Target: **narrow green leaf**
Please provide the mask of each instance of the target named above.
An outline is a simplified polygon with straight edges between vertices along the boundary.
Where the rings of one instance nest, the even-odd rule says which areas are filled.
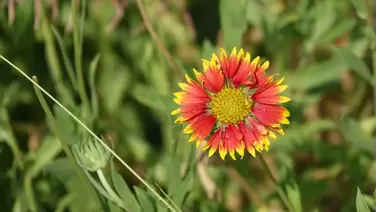
[[[55,123],[57,127],[61,132],[61,135],[63,139],[62,143],[63,142],[67,142],[68,145],[70,145],[74,143],[79,141],[79,139],[77,135],[74,132],[76,125],[72,120],[68,114],[62,109],[59,106],[55,105],[53,107],[55,115]]]
[[[375,155],[376,144],[374,139],[361,129],[361,127],[358,122],[354,119],[345,117],[342,121],[341,126],[341,130],[344,136],[346,141],[353,145],[361,150],[368,152],[373,155]]]
[[[117,60],[111,57],[112,55],[102,55],[101,60],[102,67],[106,67],[107,68],[97,72],[98,76],[98,86],[96,86],[98,89],[98,94],[100,98],[101,102],[101,106],[103,106],[106,112],[110,114],[114,113],[120,106],[123,99],[125,93],[130,85],[131,80],[130,77],[130,71],[128,67],[121,63]]]
[[[190,73],[184,66],[181,60],[180,59],[175,57],[174,59],[176,63],[177,63],[180,68],[180,70],[183,74],[187,74]]]
[[[95,119],[98,115],[99,102],[97,93],[96,84],[96,75],[97,67],[99,62],[100,56],[101,55],[97,54],[90,64],[89,82],[90,86],[91,94],[91,96],[92,112]]]
[[[202,52],[201,54],[203,59],[205,59],[209,60],[211,57],[212,53],[215,53],[216,49],[214,45],[207,39],[205,39],[202,45]]]
[[[292,204],[292,206],[295,210],[297,212],[301,212],[302,210],[300,194],[300,192],[298,188],[297,183],[296,183],[289,185],[285,187],[288,197],[290,200]]]
[[[361,0],[363,1],[357,0],[351,0],[352,3],[356,11],[357,16],[362,19],[367,19],[368,14],[367,14],[368,12],[366,6],[366,2],[368,1]]]
[[[318,42],[322,36],[332,28],[334,23],[336,19],[336,13],[334,13],[334,6],[332,1],[324,1],[317,3],[315,9],[316,15],[316,20],[314,26],[313,24],[313,29],[311,39],[310,39],[314,44]]]
[[[339,81],[341,73],[345,72],[347,66],[338,58],[333,58],[326,61],[317,63],[312,65],[308,67],[304,67],[294,73],[289,74],[288,72],[286,75],[286,81],[290,89],[297,89],[308,90],[325,84],[334,81]]]
[[[375,82],[373,77],[369,69],[365,63],[359,58],[355,56],[352,52],[345,48],[343,48],[333,47],[333,50],[339,58],[341,58],[344,63],[347,64],[348,67],[353,70],[360,76],[370,83],[370,85],[375,86]]]
[[[160,96],[157,92],[156,90],[151,87],[144,85],[140,84],[136,84],[138,85],[135,85],[132,91],[132,93],[136,100],[142,104],[153,109],[161,111],[166,111],[165,105],[164,104]]]
[[[141,207],[142,209],[142,211],[155,212],[154,204],[153,203],[146,192],[140,188],[135,186],[134,187],[135,191]]]
[[[36,176],[41,170],[44,166],[51,162],[54,157],[59,153],[61,152],[62,148],[61,144],[57,138],[56,137],[48,136],[43,140],[42,145],[38,150],[35,157],[35,161],[31,168],[29,169],[28,174],[30,176]]]
[[[180,192],[176,192],[172,197],[172,199],[177,206],[180,207],[183,205],[186,195],[192,190],[194,181],[193,178],[193,174],[191,173],[189,173],[185,178],[179,185],[178,187]]]
[[[357,188],[356,205],[357,212],[371,212],[370,208],[368,207],[367,203],[364,198],[363,195],[360,190],[358,186]]]
[[[302,207],[300,191],[296,181],[295,180],[293,176],[293,174],[290,168],[286,166],[284,166],[281,170],[281,183],[287,194],[288,198],[293,210],[296,212],[302,212]]]
[[[64,45],[64,42],[62,37],[55,27],[52,25],[51,24],[51,29],[57,41],[63,58],[63,62],[72,86],[77,90],[76,78],[72,63],[71,62],[68,55],[67,51]]]
[[[368,205],[373,211],[376,211],[376,200],[375,198],[370,196],[365,195],[363,196],[365,200],[365,201]]]
[[[346,20],[348,19],[344,20],[343,20],[336,24],[330,29],[328,30],[326,34],[321,37],[320,42],[321,43],[329,43],[334,42],[334,41],[345,33],[351,31],[357,24],[357,22],[353,19]]]
[[[220,0],[220,14],[222,34],[223,38],[224,46],[227,51],[230,51],[233,47],[237,46],[241,46],[242,40],[242,36],[247,26],[246,17],[247,1],[245,0],[232,1],[226,0]]]
[[[169,157],[168,164],[165,165],[167,165],[168,175],[167,182],[168,194],[172,195],[171,196],[176,194],[176,193],[181,191],[181,188],[179,187],[180,181],[181,183],[180,172],[180,161],[173,157]]]
[[[61,181],[61,182],[65,182],[69,180],[70,178],[75,177],[75,172],[74,168],[68,158],[58,158],[52,161],[44,167],[44,172],[52,175]]]
[[[128,186],[125,182],[121,175],[117,173],[115,169],[113,168],[111,172],[111,175],[114,186],[121,199],[123,200],[126,210],[130,211],[134,211],[136,212],[141,211],[141,210],[140,206],[135,197]]]

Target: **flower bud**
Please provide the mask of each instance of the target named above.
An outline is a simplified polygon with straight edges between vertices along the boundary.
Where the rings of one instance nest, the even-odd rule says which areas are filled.
[[[73,152],[79,165],[85,169],[89,170],[90,171],[95,171],[104,167],[105,167],[111,156],[110,152],[106,150],[104,146],[97,141],[91,138],[90,138],[85,141],[81,141],[73,145]]]

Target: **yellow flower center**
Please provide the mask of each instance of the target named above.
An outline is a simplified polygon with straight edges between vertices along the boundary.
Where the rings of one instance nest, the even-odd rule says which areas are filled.
[[[219,121],[225,124],[235,124],[241,121],[245,120],[249,113],[250,113],[251,103],[247,97],[240,89],[228,88],[224,88],[218,93],[213,95],[211,101],[210,105],[213,113]]]

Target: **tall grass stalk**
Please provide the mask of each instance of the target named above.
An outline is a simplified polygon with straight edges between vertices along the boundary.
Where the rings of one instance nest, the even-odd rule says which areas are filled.
[[[158,194],[149,184],[130,167],[126,162],[122,160],[118,154],[116,154],[114,150],[113,150],[100,138],[90,129],[78,118],[64,106],[49,93],[37,83],[23,71],[1,55],[0,54],[0,58],[10,65],[12,67],[18,72],[21,74],[28,80],[37,88],[47,96],[70,116],[90,134],[108,151],[127,169],[143,184],[166,206],[171,210],[174,211],[178,211]]]

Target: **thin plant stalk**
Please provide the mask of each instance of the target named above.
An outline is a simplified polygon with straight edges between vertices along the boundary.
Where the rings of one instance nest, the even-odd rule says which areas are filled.
[[[44,111],[45,111],[48,121],[54,133],[58,138],[61,143],[63,149],[69,159],[73,165],[77,175],[83,183],[85,188],[88,190],[90,196],[94,199],[98,199],[98,203],[100,200],[95,191],[88,181],[83,171],[79,165],[77,164],[75,159],[71,151],[66,142],[62,139],[63,137],[57,127],[52,113],[48,106],[48,105],[41,92],[40,87],[39,85],[36,77],[33,77],[33,79],[30,79],[33,83],[36,94]]]
[[[56,208],[55,212],[64,212],[68,207],[70,203],[74,200],[75,196],[76,195],[71,194],[67,194],[67,196],[66,194],[58,204]]]
[[[114,191],[110,185],[109,184],[105,176],[104,175],[103,171],[100,169],[99,168],[96,172],[99,179],[104,188],[111,197],[112,197],[113,201],[117,203],[118,204],[122,204],[120,205],[123,209],[123,202],[119,197]]]
[[[34,193],[32,187],[32,177],[31,175],[27,173],[24,177],[23,185],[24,187],[25,194],[25,198],[27,203],[28,209],[32,212],[37,212],[38,210],[38,206],[36,202]]]
[[[63,62],[67,71],[68,77],[74,89],[78,90],[77,89],[76,79],[73,67],[70,60],[69,59],[68,54],[64,46],[64,42],[63,39],[57,30],[54,26],[51,26],[51,30],[53,33],[56,39],[63,57]]]
[[[89,100],[86,91],[85,87],[84,76],[82,66],[81,55],[82,57],[82,47],[80,41],[79,32],[79,28],[77,25],[77,0],[71,0],[72,16],[73,30],[74,50],[75,66],[77,83],[78,87],[78,91],[81,99],[82,100],[85,107],[85,109],[89,110]]]
[[[295,211],[291,205],[291,204],[288,197],[287,196],[284,191],[281,187],[278,181],[273,175],[271,170],[265,160],[262,154],[261,154],[257,157],[259,158],[264,169],[267,173],[268,176],[272,182],[276,185],[277,189],[277,191],[279,195],[282,200],[283,204],[287,207],[289,211],[294,212],[296,212]]]
[[[8,132],[9,138],[8,140],[7,138],[7,142],[14,156],[14,160],[16,165],[21,169],[23,169],[24,168],[22,160],[23,157],[22,152],[19,147],[17,143],[17,141],[14,135],[11,124],[10,125],[9,115],[7,110],[5,107],[1,107],[1,114],[3,118]]]
[[[56,104],[61,108],[70,116],[80,125],[99,142],[108,151],[128,170],[143,184],[145,185],[148,190],[149,190],[168,208],[173,211],[176,211],[173,206],[172,206],[155,191],[152,186],[151,186],[139,175],[117,154],[100,138],[90,129],[78,118],[70,111],[57,100],[49,93],[37,83],[23,71],[8,60],[1,55],[0,54],[0,58],[4,60],[6,62],[17,71],[21,74],[28,80],[37,88],[53,101]],[[72,152],[71,155],[72,157]]]
[[[48,21],[43,7],[41,7],[41,20],[42,20],[41,24],[42,32],[45,38],[45,44],[46,42],[45,49],[46,57],[50,72],[52,78],[56,84],[57,90],[59,93],[61,98],[66,98],[71,95],[69,95],[69,91],[65,85],[64,84],[62,78],[62,72],[57,53],[55,47],[53,34]]]
[[[179,65],[178,64],[171,54],[169,52],[164,44],[160,39],[157,33],[156,32],[153,28],[150,20],[147,13],[143,3],[142,0],[136,0],[137,5],[139,10],[142,17],[147,30],[158,47],[163,53],[166,57],[173,67],[174,71],[180,75],[182,77],[184,77]]]

